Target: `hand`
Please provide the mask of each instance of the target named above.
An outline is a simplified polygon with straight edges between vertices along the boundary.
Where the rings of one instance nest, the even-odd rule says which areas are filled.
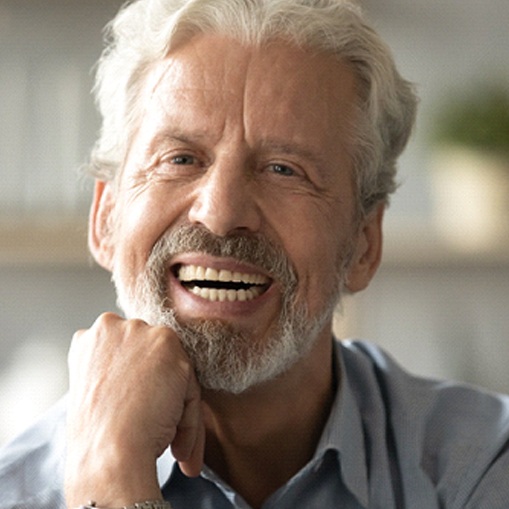
[[[174,455],[185,473],[190,476],[198,475],[203,464],[204,444],[204,429],[201,412],[200,388],[195,377],[194,369],[173,330],[163,327],[152,327],[139,320],[125,320],[110,313],[101,316],[89,330],[77,332],[73,339],[69,355],[70,383],[68,417],[68,445],[66,465],[66,496],[69,507],[78,506],[92,499],[104,506],[121,506],[144,500],[161,499],[161,494],[156,477],[156,460],[170,444]]]

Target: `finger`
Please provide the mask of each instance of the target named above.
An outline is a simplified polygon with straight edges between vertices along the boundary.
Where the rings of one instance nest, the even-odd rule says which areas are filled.
[[[177,431],[174,439],[171,444],[173,456],[183,465],[186,475],[195,476],[199,474],[203,465],[204,431],[200,390],[198,385],[193,375],[192,379],[189,384],[183,412],[181,419],[177,427]]]
[[[194,447],[188,460],[184,461],[179,461],[179,466],[184,474],[189,477],[195,477],[199,476],[203,468],[204,462],[205,438],[205,429],[203,422],[199,428],[197,438]]]

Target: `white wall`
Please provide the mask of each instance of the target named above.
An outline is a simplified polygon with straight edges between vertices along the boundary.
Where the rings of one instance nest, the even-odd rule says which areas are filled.
[[[35,418],[67,390],[67,368],[66,359],[69,342],[76,330],[89,327],[102,311],[116,311],[114,293],[107,273],[98,268],[86,267],[69,267],[63,268],[51,266],[14,267],[0,267],[0,444]]]

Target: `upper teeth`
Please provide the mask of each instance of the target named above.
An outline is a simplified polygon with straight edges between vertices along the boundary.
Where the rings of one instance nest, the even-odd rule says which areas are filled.
[[[180,280],[185,282],[194,281],[211,281],[230,282],[243,283],[253,285],[261,285],[266,284],[269,282],[268,278],[260,274],[253,274],[234,272],[227,270],[217,270],[212,268],[192,265],[184,265],[179,268],[178,276]]]

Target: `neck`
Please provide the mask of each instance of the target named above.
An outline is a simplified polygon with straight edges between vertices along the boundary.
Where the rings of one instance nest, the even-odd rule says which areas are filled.
[[[254,507],[260,507],[269,496],[292,477],[312,458],[330,411],[335,391],[335,386],[332,365],[332,344],[329,331],[323,338],[317,341],[312,351],[282,376],[272,381],[251,389],[240,395],[235,395],[206,391],[204,397],[207,432],[206,463]]]

